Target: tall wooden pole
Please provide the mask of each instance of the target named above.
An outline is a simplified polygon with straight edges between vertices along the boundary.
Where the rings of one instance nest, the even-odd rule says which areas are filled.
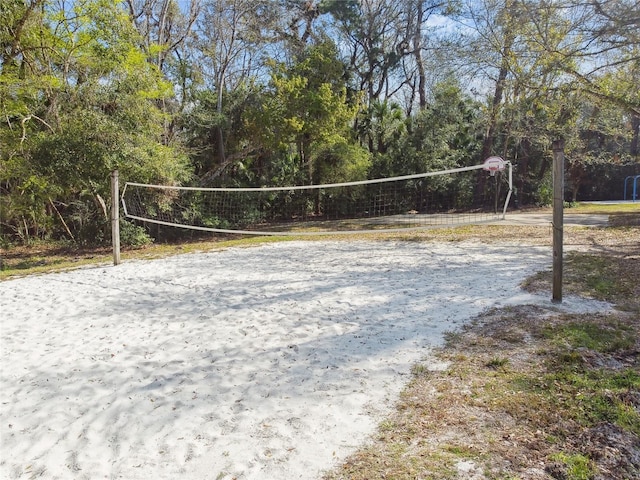
[[[120,245],[119,222],[119,182],[118,169],[111,172],[111,229],[112,235],[113,257],[113,261],[114,265],[120,265]]]
[[[563,219],[564,197],[564,140],[560,139],[553,142],[553,229],[553,274],[552,301],[558,303],[562,302],[563,259]]]

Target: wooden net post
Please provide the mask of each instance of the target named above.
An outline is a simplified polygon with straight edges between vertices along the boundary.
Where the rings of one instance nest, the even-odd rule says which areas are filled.
[[[119,182],[118,169],[111,172],[111,228],[113,252],[113,261],[114,265],[120,264],[120,245],[119,222]]]
[[[564,197],[564,140],[560,139],[553,142],[553,225],[553,274],[552,301],[558,303],[562,302],[563,261],[563,219]]]

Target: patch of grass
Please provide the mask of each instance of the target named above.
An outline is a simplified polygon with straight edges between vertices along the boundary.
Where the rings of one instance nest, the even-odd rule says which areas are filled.
[[[462,459],[474,459],[478,457],[478,452],[472,447],[468,445],[444,445],[443,450],[452,454],[456,457]]]
[[[578,253],[571,253],[567,256],[566,263],[569,268],[567,278],[575,286],[584,283],[585,290],[584,293],[599,299],[605,299],[611,297],[616,291],[625,287],[618,282],[619,276],[617,270],[613,264],[604,257],[597,255]]]
[[[598,214],[607,214],[611,215],[618,214],[634,214],[632,213],[640,214],[640,203],[601,204],[584,202],[578,202],[576,203],[571,203],[570,209],[571,213]]]
[[[503,369],[508,365],[509,361],[508,359],[504,358],[493,357],[485,365],[489,368],[497,370],[502,369]]]
[[[460,331],[454,330],[448,330],[443,333],[443,336],[446,342],[454,344],[463,337]]]
[[[587,373],[570,376],[566,379],[567,385],[573,387],[575,392],[579,411],[583,412],[583,421],[588,426],[593,426],[601,422],[609,422],[640,436],[640,412],[634,409],[640,405],[633,405],[632,395],[640,391],[640,373],[631,369],[626,369],[619,372],[613,373],[606,371],[591,371]]]
[[[638,341],[637,325],[621,321],[614,315],[591,316],[591,320],[578,319],[574,316],[561,316],[557,322],[551,322],[538,328],[547,346],[544,355],[538,352],[545,370],[532,374],[521,374],[512,378],[512,388],[534,397],[544,404],[544,410],[551,412],[561,411],[580,424],[588,428],[603,422],[607,422],[640,436],[640,373],[634,349]]]
[[[588,429],[606,421],[636,435],[640,435],[640,416],[633,399],[640,390],[640,376],[630,368],[614,373],[604,370],[591,370],[587,368],[583,371],[558,370],[535,376],[521,376],[514,378],[511,385],[528,397],[530,404],[537,403],[547,411],[552,413],[560,411],[567,417]],[[530,418],[530,412],[525,416]]]
[[[393,431],[395,424],[390,420],[385,420],[381,422],[379,426],[379,430],[382,432],[389,431]]]
[[[43,257],[36,256],[31,258],[30,258],[16,262],[12,267],[16,270],[34,270],[40,267],[52,267],[62,262],[62,260],[58,259],[48,260]],[[3,264],[3,268],[6,268]]]
[[[589,480],[593,478],[596,473],[589,459],[580,454],[568,454],[560,452],[552,456],[551,459],[562,464],[565,468],[565,470],[563,478],[567,480]]]
[[[608,263],[601,257],[597,255],[570,252],[565,259],[566,271],[565,276],[568,284],[572,290],[577,290],[577,293],[601,299],[604,299],[614,291],[615,279],[614,273],[607,268]]]
[[[604,353],[630,349],[634,345],[636,340],[632,327],[617,321],[614,315],[610,319],[594,321],[569,321],[558,324],[549,325],[541,331],[553,344],[564,344],[573,349],[578,349],[582,348]]]
[[[626,226],[640,226],[640,214],[619,214],[615,215],[610,215],[609,220],[609,225],[617,227]]]
[[[33,255],[21,256],[15,258],[7,257],[3,257],[0,263],[0,280],[8,279],[12,277],[48,273],[69,269],[79,268],[84,266],[105,264],[109,262],[112,257],[105,255],[98,255],[76,256],[61,254],[49,254],[43,257],[39,252]]]
[[[415,364],[414,366],[413,364],[411,371],[412,375],[417,376],[423,376],[428,375],[429,371],[428,367],[426,365],[420,364]]]
[[[591,253],[587,252],[568,252],[565,256],[563,274],[563,290],[567,293],[600,300],[608,301],[617,305],[621,310],[640,312],[640,256],[640,243],[623,249],[612,249],[608,252]],[[525,290],[532,291],[551,290],[552,278],[552,271],[542,271],[533,275],[523,282],[522,286]]]

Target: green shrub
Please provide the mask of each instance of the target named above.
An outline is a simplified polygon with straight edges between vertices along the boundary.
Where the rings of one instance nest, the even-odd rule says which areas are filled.
[[[126,220],[120,219],[120,241],[122,245],[138,248],[151,244],[154,239],[150,237],[146,230],[142,227]]]
[[[546,175],[539,185],[536,192],[536,204],[539,206],[547,206],[552,205],[553,201],[553,186],[552,179],[550,175]]]

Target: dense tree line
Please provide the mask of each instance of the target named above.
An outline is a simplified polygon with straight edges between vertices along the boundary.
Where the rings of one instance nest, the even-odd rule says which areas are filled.
[[[64,238],[78,243],[99,242],[108,237],[109,172],[117,167],[124,180],[165,184],[241,186],[316,184],[404,174],[477,164],[490,155],[499,155],[514,162],[519,204],[548,203],[552,140],[564,138],[568,163],[568,200],[621,194],[623,177],[639,170],[640,81],[640,5],[633,0],[124,0],[4,0],[0,6],[0,218],[3,241],[28,242],[36,238]]]

